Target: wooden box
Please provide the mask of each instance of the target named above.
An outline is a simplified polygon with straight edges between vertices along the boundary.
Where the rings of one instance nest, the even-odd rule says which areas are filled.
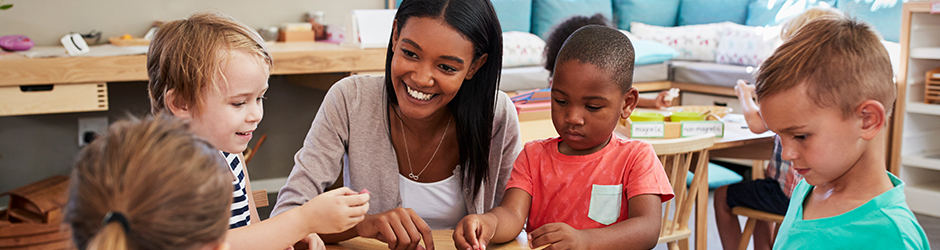
[[[615,130],[631,138],[652,138],[665,139],[696,136],[705,133],[712,133],[719,137],[724,137],[724,123],[720,121],[692,121],[674,122],[670,121],[660,122],[633,122],[628,119],[620,119]],[[638,132],[643,130],[643,133]]]
[[[286,31],[283,29],[281,29],[278,34],[277,42],[285,42],[308,41],[314,41],[315,37],[315,33],[313,30],[293,31]]]
[[[40,114],[60,113],[94,111],[104,111],[108,109],[107,83],[82,83],[80,84],[61,84],[18,86],[0,87],[0,107],[0,116]]]
[[[63,224],[63,211],[68,198],[69,180],[67,176],[58,175],[15,189],[1,195],[9,195],[9,208],[0,211],[0,249],[75,249],[71,242],[71,232],[68,225]]]
[[[936,68],[927,72],[925,79],[925,95],[924,99],[925,103],[929,104],[933,103],[936,104],[940,104],[940,68]]]

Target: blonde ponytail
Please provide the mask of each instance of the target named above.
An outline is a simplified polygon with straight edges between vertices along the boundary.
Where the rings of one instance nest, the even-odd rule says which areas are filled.
[[[116,222],[112,222],[104,226],[90,241],[87,248],[89,250],[127,250],[127,238],[124,229],[120,223]]]

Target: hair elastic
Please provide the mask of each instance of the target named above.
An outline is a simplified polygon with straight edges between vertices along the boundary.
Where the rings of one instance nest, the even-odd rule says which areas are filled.
[[[120,223],[125,233],[129,232],[129,222],[125,215],[119,212],[109,211],[104,217],[101,223],[102,228],[109,224],[110,223],[116,221]]]

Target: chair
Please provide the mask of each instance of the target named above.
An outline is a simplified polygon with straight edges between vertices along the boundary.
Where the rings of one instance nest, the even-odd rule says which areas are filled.
[[[707,178],[708,148],[713,146],[715,139],[714,135],[706,135],[686,138],[659,140],[648,140],[662,163],[666,173],[675,193],[674,199],[667,201],[663,212],[662,225],[659,238],[657,244],[666,243],[670,249],[689,249],[689,240],[692,232],[689,228],[689,220],[693,211],[693,206],[698,202],[707,201]],[[695,174],[690,186],[686,186],[687,173],[691,170]],[[697,217],[707,216],[700,212]],[[708,206],[703,203],[698,206]],[[698,228],[697,231],[706,229]],[[700,238],[696,240],[705,240]]]
[[[774,240],[781,224],[784,218],[784,216],[772,213],[752,209],[746,207],[739,206],[732,208],[732,213],[736,215],[748,217],[738,248],[742,250],[746,250],[755,227],[757,220],[761,220],[771,222],[775,222],[775,229],[771,239]]]

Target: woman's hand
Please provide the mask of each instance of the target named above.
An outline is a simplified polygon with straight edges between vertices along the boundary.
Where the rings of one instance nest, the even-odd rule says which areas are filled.
[[[528,234],[529,246],[531,249],[539,246],[550,244],[545,250],[560,250],[565,249],[569,250],[580,249],[592,249],[589,245],[590,241],[583,231],[577,230],[564,223],[551,223],[542,226]]]
[[[343,232],[355,226],[363,220],[369,208],[369,203],[370,195],[366,192],[362,193],[358,193],[346,187],[342,187],[322,194],[315,197],[303,205],[304,209],[311,215],[309,223],[313,223],[313,233],[319,233],[326,234]]]
[[[498,221],[495,215],[490,213],[486,213],[484,214],[472,214],[465,217],[458,223],[455,229],[453,237],[457,249],[485,250],[487,245],[494,236]]]
[[[423,238],[426,249],[430,250],[434,249],[433,239],[430,228],[425,221],[418,216],[413,210],[400,207],[373,215],[366,215],[364,220],[355,227],[357,232],[361,237],[372,238],[388,243],[389,249],[425,249],[418,244]]]

